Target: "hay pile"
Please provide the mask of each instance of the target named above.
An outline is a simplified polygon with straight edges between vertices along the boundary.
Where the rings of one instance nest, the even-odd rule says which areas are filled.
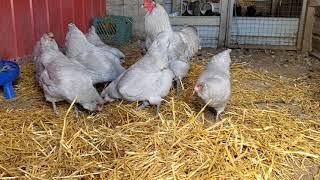
[[[57,106],[61,117],[56,117],[49,103],[45,102],[41,91],[37,86],[33,77],[34,70],[32,64],[23,65],[21,77],[16,87],[19,97],[12,101],[0,100],[0,178],[8,179],[19,178],[44,179],[51,178],[55,179],[86,178],[121,179],[201,179],[224,178],[261,179],[286,179],[299,178],[302,174],[317,173],[320,163],[320,125],[319,100],[316,95],[319,90],[319,85],[315,82],[308,82],[303,79],[291,79],[260,73],[241,64],[232,65],[233,87],[233,93],[231,101],[223,116],[223,120],[215,124],[210,122],[211,115],[207,112],[201,114],[203,105],[197,98],[191,97],[193,85],[205,63],[193,63],[190,74],[184,81],[185,89],[181,97],[176,97],[173,89],[162,107],[162,116],[155,116],[155,108],[149,108],[143,111],[136,110],[137,103],[117,102],[107,105],[102,113],[89,115],[84,113],[78,120],[72,111],[66,116],[69,105],[63,102]]]

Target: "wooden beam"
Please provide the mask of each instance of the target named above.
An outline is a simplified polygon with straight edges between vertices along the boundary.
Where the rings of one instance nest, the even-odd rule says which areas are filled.
[[[172,0],[172,9],[173,13],[176,12],[180,12],[181,10],[180,0]]]
[[[320,0],[310,0],[310,6],[313,7],[320,7]]]
[[[272,16],[276,16],[278,5],[279,7],[279,0],[272,0],[272,7],[271,14]]]
[[[297,44],[297,49],[300,50],[301,50],[303,37],[304,33],[302,32],[304,32],[304,28],[306,17],[307,6],[308,0],[303,0],[302,10],[301,13],[299,27],[298,33]]]
[[[318,52],[320,52],[320,36],[313,36],[312,41],[312,47],[313,51]]]
[[[308,7],[307,13],[305,26],[304,30],[304,34],[302,46],[302,51],[307,52],[308,52],[312,50],[312,35],[315,19],[314,14],[315,16],[315,8],[313,7]]]
[[[226,45],[228,48],[231,44],[230,42],[231,40],[231,32],[232,24],[233,16],[233,12],[235,0],[229,0],[229,3],[228,8],[229,6],[228,15],[227,22],[226,41]]]
[[[263,49],[279,50],[297,50],[297,47],[295,46],[279,46],[263,45],[229,45],[228,47],[232,48],[249,49],[260,49],[265,50]]]
[[[172,25],[200,25],[219,26],[220,24],[220,17],[218,16],[214,17],[214,16],[207,17],[201,16],[178,16],[176,17],[170,17],[170,21]]]
[[[315,22],[313,28],[313,34],[318,35],[320,36],[320,17],[315,17]]]
[[[220,13],[221,11],[220,18],[220,24],[219,33],[218,44],[218,48],[224,47],[225,46],[226,38],[227,27],[228,17],[228,6],[229,2],[226,0],[222,0],[221,2],[220,0],[221,6]]]

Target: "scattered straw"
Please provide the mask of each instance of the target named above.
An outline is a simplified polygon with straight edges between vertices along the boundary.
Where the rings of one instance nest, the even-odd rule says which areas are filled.
[[[72,107],[65,103],[58,103],[58,109],[66,115],[58,118],[54,113],[50,104],[45,102],[41,91],[35,82],[33,65],[29,64],[23,65],[21,77],[16,87],[18,98],[10,101],[0,100],[0,178],[5,179],[45,179],[52,178],[57,179],[96,178],[113,179],[200,179],[229,178],[254,179],[297,179],[301,176],[312,173],[316,176],[320,163],[319,100],[313,95],[319,91],[319,81],[307,81],[303,79],[291,79],[263,73],[246,67],[242,64],[234,64],[231,69],[233,82],[233,94],[230,102],[220,122],[212,123],[213,116],[203,108],[204,104],[192,94],[194,84],[198,75],[204,67],[205,63],[193,63],[188,77],[183,80],[184,88],[180,97],[176,97],[173,89],[162,105],[161,116],[156,116],[154,106],[142,111],[137,110],[137,103],[130,103],[119,101],[107,105],[102,113],[94,114],[82,114],[79,119],[69,113]]]

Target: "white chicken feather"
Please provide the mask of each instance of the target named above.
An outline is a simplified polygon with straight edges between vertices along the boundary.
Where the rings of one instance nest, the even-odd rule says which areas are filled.
[[[160,32],[166,31],[170,31],[172,30],[170,22],[169,17],[165,9],[159,4],[157,4],[151,0],[147,0],[150,2],[148,4],[145,0],[145,8],[148,12],[145,16],[145,29],[146,37],[145,46],[145,50],[147,51]],[[151,5],[152,3],[152,7],[148,7]]]
[[[48,52],[43,55],[49,54],[47,53],[50,52],[52,51],[48,51],[48,50],[52,49],[58,51],[59,51],[59,48],[55,40],[53,39],[54,37],[53,33],[49,32],[42,35],[41,39],[52,42],[50,43],[46,43],[41,46],[41,40],[37,41],[36,44],[33,49],[33,53],[34,61],[36,72],[36,79],[39,83],[39,78],[41,74],[45,68],[43,64],[42,63],[43,60],[49,58],[42,58],[42,62],[41,60],[40,58],[42,54],[41,51],[46,51]]]
[[[196,85],[194,89],[197,93],[200,98],[207,103],[209,107],[214,108],[216,112],[216,119],[218,119],[219,115],[223,112],[226,106],[231,94],[231,90],[230,73],[229,71],[231,62],[230,54],[231,50],[228,49],[212,57],[211,61],[208,64],[206,68],[200,75],[197,81]]]
[[[84,108],[90,111],[101,110],[104,102],[103,100],[94,87],[91,79],[85,68],[77,62],[72,62],[59,51],[59,49],[56,49],[56,43],[53,39],[49,37],[44,35],[40,40],[40,44],[41,54],[38,60],[42,65],[43,69],[36,69],[37,73],[40,74],[38,80],[40,85],[43,89],[45,96],[46,100],[52,103],[54,111],[57,113],[56,107],[55,103],[64,100],[70,103],[76,98],[76,103],[79,103]]]
[[[92,44],[88,42],[85,36],[72,22],[69,26],[69,30],[66,37],[66,52],[67,56],[73,60],[77,61],[85,67],[86,67],[92,78],[94,84],[99,83],[111,81],[117,78],[125,69],[121,66],[120,59],[110,52],[103,50],[103,48],[97,47]]]
[[[160,109],[160,105],[164,98],[169,92],[172,82],[174,75],[170,69],[168,68],[169,62],[167,51],[168,46],[170,41],[168,39],[158,38],[153,43],[149,49],[148,53],[137,62],[124,72],[113,82],[109,86],[105,88],[101,94],[104,99],[110,102],[116,99],[124,99],[130,101],[143,101],[143,104],[139,107],[142,108],[150,104],[153,105],[157,105],[157,112],[159,113]]]
[[[125,57],[124,53],[122,52],[118,49],[110,46],[102,42],[102,41],[96,32],[96,30],[94,26],[91,26],[88,33],[86,35],[87,40],[92,44],[98,47],[102,47],[105,50],[110,52],[119,58],[123,61],[124,61]]]
[[[185,27],[179,31],[167,31],[163,33],[170,37],[167,39],[169,39],[173,42],[168,49],[169,56],[169,60],[170,62],[169,67],[173,72],[175,76],[174,80],[175,80],[177,87],[177,94],[179,94],[180,84],[180,83],[184,77],[188,74],[190,67],[190,58],[196,54],[200,48],[200,40],[197,34],[197,29],[194,27],[188,26],[186,27]]]

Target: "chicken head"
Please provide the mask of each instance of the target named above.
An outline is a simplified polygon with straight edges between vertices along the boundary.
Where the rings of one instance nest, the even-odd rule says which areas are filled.
[[[156,3],[152,0],[144,0],[144,7],[148,12],[152,12],[152,10],[156,7]]]

